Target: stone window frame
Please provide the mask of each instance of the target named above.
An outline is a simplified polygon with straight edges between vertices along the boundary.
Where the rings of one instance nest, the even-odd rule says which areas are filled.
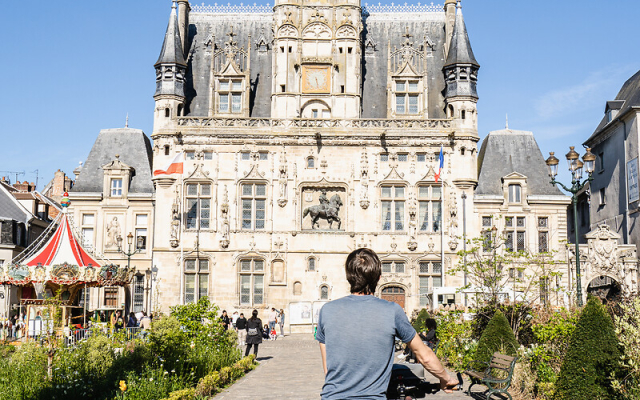
[[[408,265],[407,260],[396,258],[387,259],[381,260],[381,270],[382,274],[403,274],[407,273]],[[402,265],[402,268],[400,270],[399,265]],[[386,268],[388,265],[388,271]]]
[[[123,187],[124,183],[124,181],[123,177],[119,176],[112,176],[109,180],[109,192],[110,196],[108,197],[115,197],[119,198],[123,197],[124,191]],[[113,184],[117,182],[119,182],[119,186]]]
[[[144,275],[140,274],[136,274],[133,278],[132,285],[132,305],[131,305],[133,312],[143,311],[145,307],[145,282]]]
[[[546,253],[550,252],[550,243],[549,239],[550,225],[550,218],[547,216],[537,216],[536,219],[538,221],[537,225],[538,233],[538,241],[537,243],[538,253]]]
[[[404,182],[384,182],[384,181],[379,184],[379,195],[381,218],[379,229],[384,232],[407,232],[407,211],[406,206],[409,199],[408,193],[408,185]],[[389,227],[385,230],[385,225],[387,221],[385,214],[384,202],[390,202],[390,208],[391,207],[387,213],[390,217],[389,222]],[[399,222],[396,213],[396,203],[402,203],[402,216]],[[384,196],[383,191],[386,188],[391,188],[390,196]],[[397,188],[403,188],[403,195],[399,197],[398,196]],[[398,229],[397,223],[402,222],[402,226]]]
[[[237,197],[239,201],[237,209],[238,213],[239,228],[243,231],[257,231],[259,232],[267,230],[267,218],[269,211],[268,206],[269,208],[269,183],[265,180],[243,180],[238,183],[238,189]],[[264,201],[264,215],[263,226],[259,228],[256,227],[256,200],[260,200]],[[251,199],[251,227],[243,227],[244,221],[243,217],[244,205],[243,200],[248,200]],[[255,195],[255,185],[263,185],[265,189],[264,195]],[[254,186],[251,196],[243,194],[244,186],[246,185],[250,185]]]
[[[427,294],[436,287],[443,287],[444,282],[442,280],[442,263],[441,259],[426,258],[417,260],[418,283],[417,288],[418,286],[419,303],[422,308],[430,305]],[[434,278],[440,278],[440,285],[435,285]],[[440,264],[437,269],[436,264]],[[423,281],[428,284],[423,285]],[[425,298],[427,302],[423,304]]]
[[[221,76],[216,78],[216,88],[217,104],[216,113],[221,115],[228,114],[235,115],[243,113],[244,95],[244,78],[235,76]],[[239,98],[239,110],[234,111],[234,105],[233,98]],[[221,109],[223,103],[221,99],[226,98],[226,110]]]
[[[331,298],[331,289],[329,285],[325,283],[324,283],[319,286],[319,300],[325,300],[329,301]],[[326,289],[326,297],[324,296],[324,292],[325,293],[323,289]]]
[[[316,169],[316,157],[312,156],[308,156],[306,159],[305,168],[308,169]]]
[[[186,257],[183,263],[184,287],[184,293],[183,304],[197,303],[200,298],[207,297],[209,296],[209,291],[211,271],[211,260],[207,257],[197,257]],[[193,299],[188,299],[188,294],[187,289],[188,281],[187,277],[193,278]],[[206,279],[205,285],[203,285],[203,279]],[[193,264],[193,268],[189,267]]]
[[[82,242],[85,247],[95,247],[96,218],[96,214],[92,212],[81,212],[81,224]],[[87,240],[85,236],[85,232],[91,231],[91,240]],[[90,216],[93,218],[93,222],[88,222],[85,218],[85,216]]]
[[[317,272],[318,270],[319,261],[318,257],[314,255],[311,255],[306,258],[306,266],[305,270],[309,272]],[[314,265],[313,269],[309,267],[312,259],[314,263]]]
[[[213,194],[214,186],[212,180],[190,179],[183,182],[183,196],[185,209],[183,213],[185,231],[209,231],[213,230],[212,223],[214,212],[213,206],[214,202],[214,198]],[[196,199],[196,209],[195,226],[190,226],[189,224],[192,217],[190,217],[190,210],[188,209],[189,199]],[[203,212],[202,200],[209,200],[209,209],[208,226],[202,226]],[[189,192],[189,185],[197,185],[197,194],[189,193]],[[209,194],[202,193],[201,187],[209,185]],[[203,210],[207,210],[206,206]]]
[[[134,213],[134,227],[135,235],[134,239],[136,244],[136,248],[142,253],[146,253],[149,249],[149,223],[150,217],[149,213],[146,212]],[[144,237],[144,247],[140,248],[137,247],[138,241],[138,237],[143,236],[139,234],[143,229],[145,234]],[[140,216],[146,216],[146,223],[141,223],[138,218]]]
[[[512,204],[518,204],[522,203],[522,187],[523,186],[518,183],[509,183],[508,186],[508,202]]]
[[[421,116],[424,106],[423,93],[420,89],[422,79],[420,77],[408,76],[399,76],[393,78],[391,90],[392,92],[392,108],[394,116],[414,117]],[[416,98],[415,112],[410,112],[410,98]],[[398,107],[399,107],[398,101],[401,97],[403,100],[404,111],[399,111]],[[411,89],[409,84],[415,84],[415,89]],[[398,86],[402,83],[403,87]]]
[[[527,218],[523,215],[508,215],[504,217],[504,229],[505,239],[504,241],[505,251],[514,252],[527,251]]]
[[[432,183],[424,182],[417,185],[416,186],[418,209],[418,218],[417,225],[419,233],[440,233],[442,228],[444,201],[442,184],[438,183]],[[435,226],[434,213],[434,204],[438,203],[440,204],[439,217],[439,224],[437,229]],[[427,220],[423,221],[423,205],[427,205]],[[440,188],[440,193],[439,198],[435,197],[433,188]],[[429,188],[426,196],[422,196],[421,191],[422,188]],[[426,227],[424,230],[423,228],[426,223]]]
[[[243,256],[238,261],[238,298],[240,306],[248,306],[252,307],[264,305],[266,304],[266,294],[265,290],[266,286],[265,282],[266,276],[266,267],[267,263],[265,258],[260,256]],[[249,300],[244,302],[243,301],[243,278],[248,276],[249,288],[249,293],[248,291]],[[257,289],[256,278],[261,278],[262,301],[256,301],[257,294],[256,287]],[[262,265],[261,269],[256,268],[256,261],[260,261]],[[244,269],[245,262],[249,262],[249,268]]]

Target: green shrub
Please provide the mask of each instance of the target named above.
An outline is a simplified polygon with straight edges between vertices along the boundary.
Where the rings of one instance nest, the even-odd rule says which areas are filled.
[[[46,350],[33,344],[28,343],[20,346],[10,358],[0,358],[0,391],[2,400],[35,400],[46,397],[41,396],[42,392],[50,387],[50,382],[46,379],[47,373],[47,357]]]
[[[142,374],[129,373],[125,381],[128,389],[122,393],[122,399],[127,400],[155,400],[167,398],[173,392],[188,388],[192,386],[190,375],[180,375],[166,371],[161,368],[152,368],[144,370]]]
[[[431,317],[427,309],[423,307],[413,319],[411,323],[413,327],[417,332],[421,332],[425,331],[425,323],[427,319]]]
[[[513,303],[509,304],[500,303],[487,305],[477,309],[473,321],[473,337],[479,339],[482,335],[491,320],[497,311],[501,311],[507,320],[513,331],[517,341],[522,345],[527,346],[535,342],[535,338],[532,329],[532,323],[535,312],[530,305],[523,303]]]
[[[233,372],[232,367],[228,366],[223,368],[219,371],[220,381],[220,386],[223,387],[230,383],[232,380],[233,376]]]
[[[600,301],[592,296],[588,301],[580,316],[575,330],[571,338],[567,354],[563,361],[556,385],[555,398],[560,400],[569,399],[616,399],[611,384],[611,378],[618,369],[620,355],[613,323]]]
[[[502,312],[498,310],[488,324],[479,340],[475,358],[477,361],[488,362],[491,358],[494,352],[515,356],[519,347],[514,334],[507,320]]]
[[[191,400],[195,399],[196,395],[196,391],[193,387],[188,389],[184,389],[172,392],[166,400]]]
[[[200,396],[208,396],[213,395],[217,391],[220,386],[220,377],[217,371],[211,374],[206,376],[199,381],[196,390],[196,394]]]
[[[188,355],[190,351],[190,340],[177,318],[170,316],[165,316],[153,321],[148,337],[149,348],[168,371],[174,370],[178,373],[187,372],[186,363]]]

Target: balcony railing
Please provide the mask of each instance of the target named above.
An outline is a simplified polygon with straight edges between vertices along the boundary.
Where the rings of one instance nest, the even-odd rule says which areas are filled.
[[[289,119],[263,118],[229,118],[207,117],[178,117],[178,126],[185,127],[204,127],[273,128],[342,128],[346,129],[353,128],[396,128],[403,129],[408,128],[431,129],[446,129],[451,127],[451,120],[443,119],[315,119],[305,119],[301,118]]]

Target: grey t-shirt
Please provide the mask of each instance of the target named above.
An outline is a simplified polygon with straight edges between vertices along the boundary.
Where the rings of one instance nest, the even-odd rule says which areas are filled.
[[[398,304],[386,301],[370,295],[364,296],[351,295],[325,304],[320,311],[316,339],[326,345],[327,361],[327,373],[321,395],[322,400],[373,399],[386,399],[385,394],[390,378],[393,361],[394,338],[397,337],[406,343],[410,342],[416,334],[403,310]]]

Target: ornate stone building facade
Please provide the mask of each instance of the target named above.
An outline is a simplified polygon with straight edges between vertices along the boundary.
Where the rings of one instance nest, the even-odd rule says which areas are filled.
[[[461,193],[465,190],[470,198],[467,214],[471,216],[473,189],[477,182],[477,75],[479,66],[472,52],[459,3],[447,0],[444,6],[363,7],[359,1],[277,1],[274,7],[194,6],[183,0],[173,7],[156,71],[157,80],[153,158],[156,169],[184,152],[184,174],[156,176],[156,228],[154,244],[154,263],[158,268],[159,307],[166,310],[171,305],[194,301],[206,295],[223,308],[244,311],[274,307],[288,310],[293,331],[313,323],[313,312],[324,302],[349,293],[343,267],[347,253],[364,245],[377,250],[385,263],[378,295],[401,303],[407,312],[439,302],[433,287],[459,287],[462,279],[445,273],[457,260],[460,243]],[[445,154],[441,180],[436,180],[440,150]]]
[[[75,170],[76,180],[69,193],[70,200],[69,213],[86,248],[96,250],[100,256],[117,265],[135,267],[137,271],[128,287],[117,286],[88,288],[86,293],[80,291],[77,295],[77,304],[86,306],[89,311],[102,310],[108,313],[118,310],[136,311],[149,311],[151,307],[151,284],[154,219],[154,189],[151,179],[151,142],[142,130],[126,128],[106,129],[100,132],[83,166]],[[123,252],[136,253],[128,258]]]

